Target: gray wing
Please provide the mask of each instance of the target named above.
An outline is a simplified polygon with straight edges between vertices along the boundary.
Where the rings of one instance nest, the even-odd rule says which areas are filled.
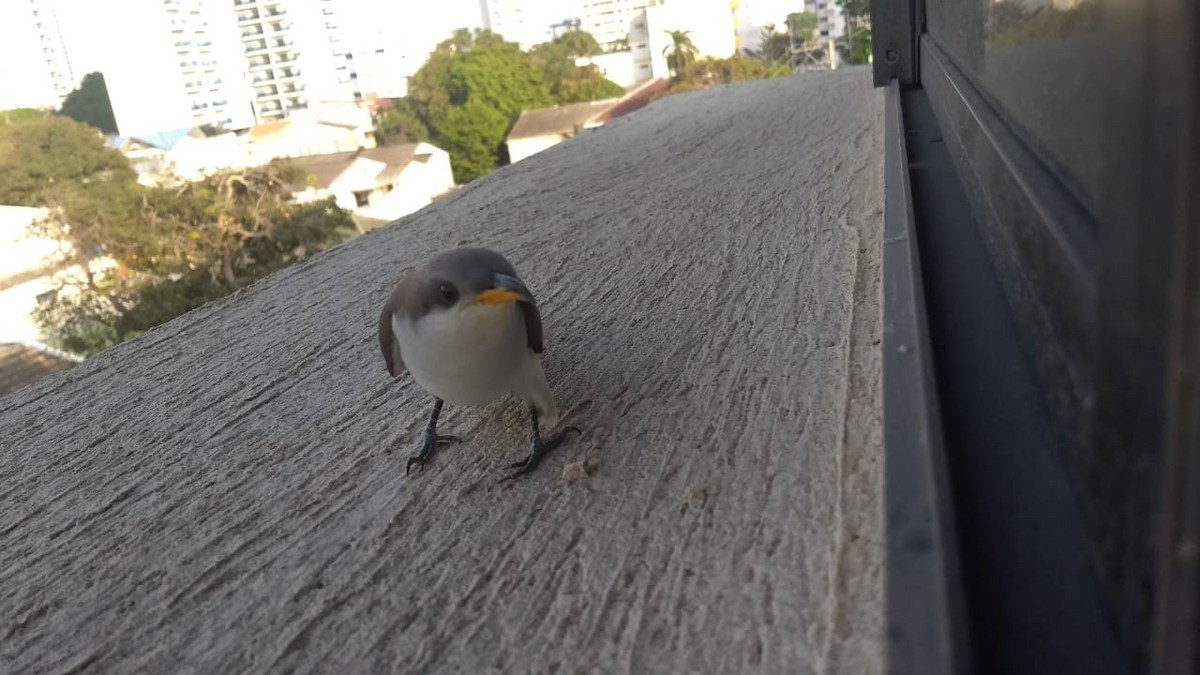
[[[539,310],[534,302],[521,302],[519,304],[523,314],[527,332],[528,346],[536,353],[542,353],[544,348],[543,341],[543,328]]]
[[[403,361],[399,345],[393,333],[392,318],[402,301],[402,293],[401,288],[398,284],[386,301],[379,317],[378,330],[379,344],[389,373],[392,377],[396,377],[406,371],[406,367]]]

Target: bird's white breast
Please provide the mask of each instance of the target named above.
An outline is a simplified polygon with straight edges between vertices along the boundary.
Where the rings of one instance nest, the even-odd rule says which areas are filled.
[[[456,405],[483,405],[513,390],[519,385],[522,373],[532,355],[528,348],[523,316],[515,304],[505,303],[468,305],[430,313],[414,322],[400,312],[392,317],[393,331],[399,344],[403,361],[415,380],[432,395]]]

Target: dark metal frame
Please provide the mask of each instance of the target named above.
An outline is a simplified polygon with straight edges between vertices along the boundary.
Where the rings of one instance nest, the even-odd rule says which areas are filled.
[[[1133,45],[1146,64],[1136,83],[1120,82],[1122,103],[1133,108],[1139,142],[1125,144],[1114,159],[1137,183],[1090,210],[959,68],[925,29],[924,0],[872,0],[874,83],[886,90],[884,296],[884,429],[886,472],[888,665],[891,673],[1034,672],[1118,672],[1168,674],[1200,672],[1198,563],[1200,543],[1200,46],[1200,5],[1186,0],[1145,0],[1138,15],[1153,43]]]

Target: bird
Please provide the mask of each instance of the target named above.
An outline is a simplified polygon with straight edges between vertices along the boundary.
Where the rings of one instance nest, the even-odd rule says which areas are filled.
[[[545,439],[541,430],[552,430],[558,423],[560,414],[540,360],[544,351],[544,333],[538,302],[505,256],[491,249],[461,246],[437,254],[405,272],[384,303],[378,321],[379,344],[388,373],[394,379],[407,372],[434,400],[419,452],[407,459],[406,476],[414,467],[423,468],[439,447],[461,441],[458,437],[438,434],[437,423],[444,403],[463,406],[482,406],[510,393],[528,402],[533,446],[525,459],[508,467],[516,470],[504,480],[531,473],[548,452],[559,446],[569,432],[582,433],[573,425]]]

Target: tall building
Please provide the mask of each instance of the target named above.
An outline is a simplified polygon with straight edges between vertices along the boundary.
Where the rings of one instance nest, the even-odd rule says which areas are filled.
[[[132,40],[136,41],[136,47],[116,48],[104,56],[103,71],[119,132],[123,135],[134,135],[207,124],[234,129],[249,127],[255,122],[235,25],[225,3],[202,0],[126,0],[122,8]]]
[[[348,101],[360,99],[352,60],[334,0],[233,0],[243,50],[254,91],[254,108],[259,122],[284,118],[291,111],[306,108],[310,100],[327,100]]]
[[[552,40],[555,35],[553,26],[561,26],[564,22],[577,19],[582,9],[576,0],[480,0],[480,4],[484,27],[500,35],[510,41],[519,43],[523,49],[527,50],[536,44]]]
[[[43,108],[58,108],[64,99],[79,83],[73,70],[63,40],[54,3],[48,0],[6,0],[4,13],[0,20],[0,110],[22,107]]]
[[[629,43],[634,64],[639,80],[670,76],[665,50],[672,44],[671,31],[686,31],[699,57],[729,58],[738,50],[737,30],[733,10],[729,0],[651,0],[631,21],[629,31]]]
[[[581,10],[582,30],[591,33],[600,45],[604,46],[620,41],[628,40],[632,24],[636,18],[640,16],[650,2],[646,0],[581,0]]]
[[[846,36],[846,17],[839,3],[834,0],[807,0],[807,10],[816,13],[818,20],[818,35],[820,43],[836,42]]]

